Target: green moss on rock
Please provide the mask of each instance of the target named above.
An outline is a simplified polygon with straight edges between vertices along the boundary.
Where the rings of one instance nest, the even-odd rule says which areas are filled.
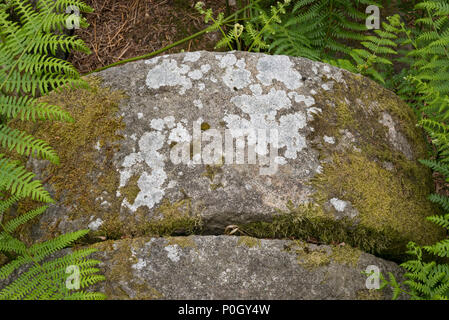
[[[168,237],[166,238],[168,242],[167,245],[175,245],[175,244],[182,248],[196,248],[197,246],[194,240],[194,238],[193,236],[189,236],[187,237]]]
[[[137,258],[134,254],[135,250],[142,248],[146,240],[143,238],[139,238],[135,239],[126,239],[119,242],[107,241],[96,244],[92,246],[102,252],[107,253],[110,257],[107,263],[108,269],[103,271],[107,279],[105,283],[104,292],[109,299],[122,299],[147,300],[160,299],[164,298],[163,294],[148,284],[144,282],[139,283],[139,281],[134,274],[134,270],[132,266],[138,262]],[[132,284],[132,293],[126,291],[121,287],[121,283]]]
[[[384,300],[385,298],[382,291],[381,290],[371,289],[365,289],[357,292],[357,300]]]
[[[249,248],[261,247],[261,240],[256,238],[245,236],[241,236],[238,238],[237,245],[241,246],[245,246]]]
[[[422,190],[423,186],[407,180],[405,176],[399,176],[382,167],[377,163],[360,154],[352,153],[344,155],[334,155],[332,163],[325,166],[323,172],[314,179],[313,185],[317,191],[317,200],[336,198],[348,201],[359,211],[360,226],[391,236],[391,244],[398,247],[389,247],[391,251],[402,250],[406,242],[412,240],[422,244],[433,243],[442,235],[432,224],[425,220],[426,216],[434,213],[434,208],[428,200]]]
[[[332,260],[339,264],[343,264],[352,266],[353,267],[357,267],[360,257],[362,252],[359,250],[347,245],[341,245],[333,247],[332,254]]]

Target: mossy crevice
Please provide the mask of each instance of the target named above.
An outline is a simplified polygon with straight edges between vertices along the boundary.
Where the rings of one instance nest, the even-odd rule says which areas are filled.
[[[389,235],[371,228],[360,226],[356,226],[353,221],[347,218],[336,220],[332,216],[325,212],[322,206],[310,203],[297,206],[287,203],[288,210],[279,212],[271,221],[260,221],[239,225],[239,229],[250,236],[258,238],[281,239],[299,239],[304,241],[313,240],[323,244],[334,244],[345,243],[364,251],[377,254],[384,251],[391,246],[391,241]]]

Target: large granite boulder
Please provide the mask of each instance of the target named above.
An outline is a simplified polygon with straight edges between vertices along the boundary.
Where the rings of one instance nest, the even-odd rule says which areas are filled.
[[[163,56],[108,69],[88,78],[92,89],[67,90],[44,97],[46,101],[66,107],[74,115],[75,123],[40,123],[28,128],[36,136],[50,142],[61,157],[61,166],[48,165],[46,161],[31,160],[28,165],[46,182],[56,201],[29,231],[33,239],[45,239],[55,234],[90,227],[93,239],[116,239],[150,235],[221,234],[226,231],[265,238],[291,237],[325,243],[346,243],[366,251],[398,256],[410,239],[422,244],[434,242],[442,232],[425,220],[435,209],[426,199],[432,188],[430,172],[416,160],[425,157],[426,145],[413,113],[397,96],[368,79],[328,65],[304,59],[242,52],[217,53],[192,52]],[[29,209],[33,203],[21,203],[18,212]]]

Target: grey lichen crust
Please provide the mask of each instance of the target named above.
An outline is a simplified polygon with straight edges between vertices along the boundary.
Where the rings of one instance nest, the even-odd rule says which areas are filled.
[[[188,213],[185,221],[192,223],[191,217],[207,232],[221,232],[230,224],[246,225],[271,220],[294,207],[313,205],[314,209],[307,212],[324,221],[346,222],[349,229],[362,229],[365,233],[401,248],[408,239],[426,243],[439,235],[422,219],[434,210],[425,198],[430,189],[430,174],[415,161],[424,154],[425,146],[421,133],[415,126],[413,115],[394,95],[367,79],[328,65],[305,59],[240,52],[219,53],[193,52],[158,57],[150,60],[130,63],[103,71],[95,75],[101,79],[101,87],[123,92],[127,97],[120,100],[115,116],[121,121],[117,151],[105,162],[106,144],[98,142],[85,146],[95,154],[92,171],[87,174],[92,185],[85,185],[69,192],[96,192],[94,205],[86,206],[63,203],[64,193],[40,221],[46,226],[34,231],[35,237],[41,237],[49,229],[64,232],[85,226],[108,237],[118,238],[128,233],[139,236],[155,230],[152,223],[162,223],[166,217],[184,211]],[[219,146],[213,144],[218,130],[223,136],[226,128],[235,138],[242,129],[252,129],[279,133],[276,142],[269,135],[264,143],[259,143],[254,149],[258,159],[268,155],[271,144],[276,144],[280,152],[273,160],[278,170],[272,175],[260,175],[261,164],[229,163],[219,157],[214,164],[206,164],[201,160]],[[107,175],[116,175],[112,189],[98,190],[97,176],[107,168],[113,171]],[[172,156],[187,153],[188,162],[175,163]],[[199,138],[198,131],[203,142],[200,150],[193,147]],[[255,146],[255,137],[248,136],[248,146]],[[369,180],[362,175],[373,175]]]
[[[309,245],[297,241],[245,239],[243,242],[239,237],[227,236],[192,236],[190,237],[158,238],[140,238],[106,242],[96,245],[100,250],[95,256],[103,262],[101,267],[105,274],[107,281],[101,284],[99,289],[107,294],[109,299],[364,299],[371,296],[381,299],[391,299],[391,291],[387,289],[382,291],[368,290],[366,286],[366,277],[362,273],[369,266],[376,265],[383,273],[392,272],[398,279],[402,279],[402,273],[397,265],[351,248]]]

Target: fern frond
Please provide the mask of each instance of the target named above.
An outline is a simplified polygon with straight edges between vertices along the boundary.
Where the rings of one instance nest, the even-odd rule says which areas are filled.
[[[30,197],[35,200],[41,201],[46,203],[50,203],[54,202],[47,191],[43,187],[39,180],[32,180],[36,175],[28,171],[22,166],[17,164],[17,163],[6,158],[0,153],[0,188],[10,191],[13,194],[23,197]]]
[[[24,132],[19,130],[10,128],[0,123],[0,143],[2,147],[10,150],[15,150],[18,154],[27,156],[32,155],[48,160],[55,164],[59,164],[59,158],[54,150],[43,140],[37,139],[30,135],[28,135]]]

